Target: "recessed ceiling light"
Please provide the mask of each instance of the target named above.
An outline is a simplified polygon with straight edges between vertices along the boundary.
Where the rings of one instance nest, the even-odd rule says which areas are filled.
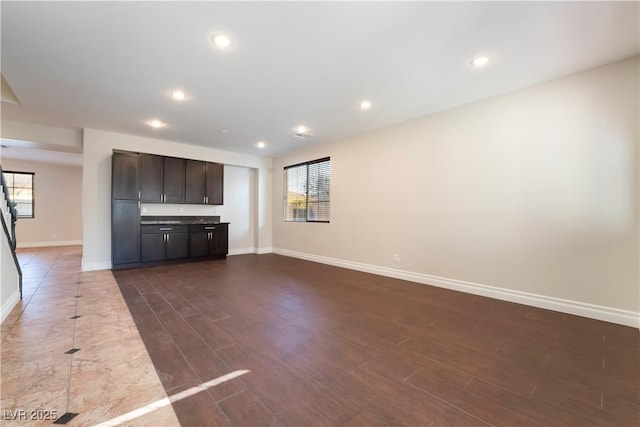
[[[262,149],[266,147],[266,143],[263,141],[258,141],[256,145],[258,148]]]
[[[471,65],[475,67],[481,67],[486,66],[489,62],[490,61],[489,57],[485,56],[477,56],[471,61]]]
[[[305,133],[309,130],[304,126],[299,126],[296,128],[296,132],[301,133]]]
[[[171,92],[171,96],[174,100],[179,101],[183,101],[187,99],[187,95],[184,91],[180,90],[175,90]]]
[[[221,49],[227,49],[231,47],[232,45],[232,40],[228,35],[224,34],[214,34],[211,38],[215,46]]]
[[[152,119],[147,122],[148,125],[154,128],[161,128],[166,126],[167,125],[163,122],[157,119]]]
[[[361,109],[363,110],[367,110],[371,108],[371,102],[367,100],[363,100],[360,104]]]

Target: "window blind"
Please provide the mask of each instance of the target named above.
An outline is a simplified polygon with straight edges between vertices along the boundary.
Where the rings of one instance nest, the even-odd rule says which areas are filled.
[[[330,157],[284,167],[284,190],[285,196],[284,221],[311,222],[330,222],[330,189],[331,167]]]

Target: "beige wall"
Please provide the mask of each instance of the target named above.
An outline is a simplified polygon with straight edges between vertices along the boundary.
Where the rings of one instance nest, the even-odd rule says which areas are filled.
[[[242,236],[234,234],[236,230],[230,231],[230,253],[243,250],[250,237],[256,252],[267,252],[271,250],[271,159],[268,159],[186,144],[90,129],[85,129],[83,137],[84,142],[83,159],[83,225],[85,232],[83,236],[83,255],[82,270],[111,269],[111,157],[113,149],[125,150],[223,163],[227,166],[233,166],[249,170],[232,170],[225,167],[225,172],[231,175],[225,178],[225,203],[225,207],[195,207],[187,208],[191,214],[202,214],[221,215],[222,219],[233,224],[238,221],[235,213],[245,209],[251,212],[250,220],[242,219],[246,223],[250,223],[254,226]],[[164,214],[180,214],[179,204],[172,207],[164,207]],[[234,182],[244,188],[239,194],[229,194],[228,192]],[[247,195],[251,194],[252,199],[245,207],[240,207]]]
[[[82,241],[82,168],[74,166],[18,160],[3,158],[2,163],[3,170],[11,171],[34,172],[35,218],[19,218],[16,224],[16,234],[18,247],[78,244]]]
[[[326,145],[313,145],[274,160],[273,191],[273,241],[276,252],[374,271],[473,292],[562,310],[565,303],[578,314],[620,317],[628,324],[638,324],[640,297],[638,217],[639,64],[636,58],[582,73]],[[283,223],[282,172],[284,166],[330,155],[332,163],[332,208],[330,224]],[[394,262],[393,254],[399,254],[400,262]]]

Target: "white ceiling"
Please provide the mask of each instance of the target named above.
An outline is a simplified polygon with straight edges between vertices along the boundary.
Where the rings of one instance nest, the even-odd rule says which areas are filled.
[[[21,141],[13,141],[3,138],[0,150],[0,159],[9,159],[66,165],[69,166],[82,167],[83,163],[83,155],[79,153],[47,150]]]
[[[22,105],[2,103],[3,119],[74,128],[89,127],[188,143],[271,157],[301,145],[339,139],[637,55],[640,51],[639,2],[262,2],[1,2],[1,70]],[[221,53],[208,40],[213,32],[226,32],[234,38],[235,48]],[[488,54],[493,61],[484,69],[473,69],[468,62],[478,53]],[[315,137],[302,141],[291,137],[294,126],[306,124]],[[182,104],[171,100],[168,93],[177,87],[186,91],[191,98]],[[168,123],[164,129],[150,129],[144,122],[155,117]],[[360,111],[359,102],[366,98],[374,104],[370,111]],[[260,139],[269,145],[262,151],[254,146]]]

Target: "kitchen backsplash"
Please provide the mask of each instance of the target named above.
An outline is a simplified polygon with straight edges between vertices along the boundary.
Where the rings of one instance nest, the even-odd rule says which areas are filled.
[[[224,206],[193,205],[179,204],[142,203],[140,214],[143,216],[211,216],[216,215],[221,216],[224,212]]]

